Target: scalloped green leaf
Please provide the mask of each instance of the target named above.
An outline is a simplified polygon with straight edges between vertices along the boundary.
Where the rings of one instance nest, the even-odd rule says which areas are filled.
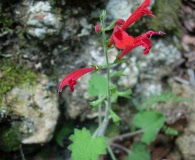
[[[97,137],[92,137],[89,131],[85,128],[84,128],[81,130],[75,129],[74,131],[74,135],[71,135],[70,137],[70,141],[71,139],[73,143],[70,145],[69,145],[68,149],[72,151],[71,158],[73,160],[97,160],[99,159],[99,155],[106,154],[107,143],[106,142],[106,138],[101,136]]]
[[[88,93],[93,96],[106,96],[107,94],[107,85],[106,78],[104,76],[98,75],[92,75],[89,81]]]
[[[159,131],[163,126],[165,121],[165,117],[164,115],[153,110],[148,111],[140,112],[134,116],[133,125],[137,127],[142,129],[143,130],[143,134],[141,140],[143,142],[147,144],[149,144],[153,141],[154,141],[156,136]]]
[[[130,153],[127,158],[124,160],[148,160],[152,159],[150,157],[150,153],[147,148],[147,146],[139,142],[133,144],[131,155]]]

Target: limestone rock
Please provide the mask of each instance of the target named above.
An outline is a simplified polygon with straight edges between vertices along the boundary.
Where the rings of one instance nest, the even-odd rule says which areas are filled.
[[[119,4],[119,1],[117,0],[109,0],[107,4],[106,9],[108,12],[109,16],[113,19],[127,19],[130,15],[143,1],[141,0],[133,1],[135,0],[121,0]]]
[[[194,160],[195,158],[195,108],[194,101],[195,93],[195,89],[189,86],[181,84],[174,82],[170,82],[172,89],[173,94],[177,96],[177,99],[173,99],[173,98],[164,103],[154,104],[153,107],[154,108],[158,111],[162,113],[166,116],[166,122],[167,124],[177,126],[177,129],[181,132],[176,140],[176,144],[179,151],[184,160]]]
[[[140,88],[138,88],[139,93],[140,92],[144,91],[144,94],[148,95],[152,93],[155,94],[160,94],[162,90],[162,84],[161,80],[165,77],[170,75],[172,72],[173,67],[175,63],[176,62],[180,60],[181,60],[181,53],[177,48],[177,47],[172,44],[169,44],[165,42],[168,40],[160,40],[154,41],[156,40],[152,39],[152,47],[148,55],[143,55],[142,53],[142,49],[138,48],[131,53],[131,55],[136,55],[137,59],[137,66],[139,66],[140,77],[140,83],[141,81]],[[139,52],[140,53],[135,53],[135,52]]]
[[[7,104],[9,104],[14,115],[16,115],[20,117],[24,117],[20,126],[19,130],[25,135],[25,134],[30,136],[27,137],[23,137],[22,139],[22,143],[26,144],[41,143],[46,143],[52,138],[59,114],[57,98],[57,95],[52,93],[48,90],[45,90],[43,87],[47,85],[48,81],[47,77],[42,75],[39,80],[38,84],[34,86],[24,86],[19,88],[17,87],[13,88],[8,94],[6,98]]]
[[[35,4],[36,5],[30,6],[28,13],[29,13],[29,17],[27,21],[27,25],[28,27],[27,32],[28,34],[41,40],[42,40],[52,35],[57,35],[60,33],[60,29],[62,25],[60,21],[61,19],[62,18],[58,15],[51,12],[51,7],[49,3],[50,2],[44,2],[40,1]]]

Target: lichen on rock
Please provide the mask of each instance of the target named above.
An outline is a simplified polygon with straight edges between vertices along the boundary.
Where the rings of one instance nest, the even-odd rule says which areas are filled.
[[[41,40],[53,35],[54,36],[59,35],[61,26],[62,26],[61,20],[61,16],[58,14],[56,14],[51,11],[51,7],[49,3],[50,2],[45,2],[39,1],[41,2],[37,2],[34,6],[30,6],[29,10],[28,11],[29,17],[27,21],[27,25],[28,27],[27,32],[28,34]]]
[[[22,134],[23,132],[23,137],[21,138],[21,142],[25,144],[41,143],[45,143],[49,141],[52,137],[56,126],[59,114],[57,99],[57,95],[56,94],[52,94],[49,90],[45,90],[44,87],[48,82],[48,80],[46,76],[42,75],[43,76],[39,76],[39,83],[33,86],[27,86],[29,87],[24,86],[19,88],[15,87],[7,94],[6,99],[6,105],[8,105],[13,114],[23,118],[22,121],[19,126],[19,130]],[[14,121],[11,123],[14,124]]]
[[[181,37],[181,25],[179,19],[179,15],[181,8],[181,0],[163,0],[165,1],[156,0],[154,6],[153,5],[153,10],[155,17],[155,18],[149,20],[147,24],[147,25],[150,29],[155,30],[161,30],[170,35],[170,34],[176,36]]]

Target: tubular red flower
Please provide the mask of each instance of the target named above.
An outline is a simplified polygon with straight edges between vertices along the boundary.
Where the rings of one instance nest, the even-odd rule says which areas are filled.
[[[74,86],[76,83],[77,79],[84,75],[85,74],[92,71],[97,69],[97,67],[90,67],[86,68],[82,68],[74,71],[68,74],[61,82],[58,89],[58,92],[62,92],[62,88],[66,85],[68,85],[72,93],[73,91],[74,93]]]
[[[124,49],[126,47],[124,46],[130,45],[134,43],[134,39],[133,37],[128,35],[124,30],[123,32],[119,26],[116,26],[114,30],[113,37],[112,36],[114,43],[115,41],[115,46],[120,49]]]
[[[131,14],[129,18],[125,21],[122,19],[118,19],[116,22],[116,26],[114,27],[116,28],[120,27],[123,31],[127,28],[133,23],[143,16],[144,15],[146,14],[147,15],[153,16],[154,17],[153,13],[147,8],[150,4],[150,0],[144,0],[144,2]],[[111,36],[110,40],[108,44],[108,48],[109,47],[115,42],[113,38],[114,35],[116,31],[116,30],[115,28],[114,30]]]
[[[115,26],[114,30],[109,43],[108,46],[109,48],[114,42],[115,44],[115,46],[119,49],[124,49],[126,45],[133,43],[134,39],[133,37],[128,35],[125,31],[121,31],[123,30],[118,26]]]
[[[130,16],[126,21],[124,25],[122,26],[122,30],[124,30],[129,27],[129,26],[140,18],[144,15],[146,14],[147,15],[155,17],[154,16],[152,12],[152,11],[147,8],[150,4],[150,0],[145,0]]]
[[[148,54],[152,46],[151,47],[151,42],[149,38],[150,38],[154,35],[162,35],[166,33],[159,31],[160,32],[149,31],[135,38],[134,39],[133,45],[131,42],[130,44],[125,46],[124,50],[122,52],[118,57],[118,59],[120,59],[125,55],[129,53],[130,51],[139,46],[142,46],[144,48],[143,53],[144,54]]]

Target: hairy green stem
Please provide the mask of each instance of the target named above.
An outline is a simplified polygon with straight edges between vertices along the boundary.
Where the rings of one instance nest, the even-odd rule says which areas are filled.
[[[104,135],[106,130],[109,123],[109,113],[111,109],[111,100],[110,83],[110,66],[108,58],[108,48],[106,42],[106,37],[105,32],[106,28],[105,27],[104,20],[106,13],[107,12],[103,11],[100,17],[101,23],[101,28],[102,38],[103,48],[105,56],[106,62],[106,66],[107,75],[106,73],[107,87],[107,100],[105,104],[106,107],[105,112],[104,118],[102,122],[101,117],[100,119],[101,114],[99,114],[99,123],[101,119],[101,124],[99,124],[99,126],[93,134],[93,137],[100,136]],[[112,160],[116,160],[116,158],[112,150],[109,145],[108,145],[107,149],[112,158]],[[100,112],[100,107],[99,110]]]
[[[103,48],[105,56],[106,62],[106,69],[107,73],[106,75],[107,85],[106,89],[107,87],[107,100],[105,112],[104,119],[97,129],[94,133],[93,136],[97,136],[104,135],[105,132],[107,128],[109,121],[109,112],[111,109],[111,101],[110,84],[110,65],[108,59],[108,48],[106,43],[105,26],[104,19],[106,14],[105,11],[103,11],[101,17],[100,15],[101,24],[101,28],[102,38]],[[100,114],[99,116],[101,116]]]
[[[110,66],[108,58],[108,48],[106,42],[105,27],[104,20],[104,16],[102,15],[100,19],[101,20],[101,24],[102,30],[101,28],[102,34],[102,40],[104,52],[106,60],[106,64],[107,72],[106,76],[107,78],[107,100],[106,111],[105,118],[108,122],[109,118],[108,120],[109,111],[111,108],[111,100],[110,85]]]

